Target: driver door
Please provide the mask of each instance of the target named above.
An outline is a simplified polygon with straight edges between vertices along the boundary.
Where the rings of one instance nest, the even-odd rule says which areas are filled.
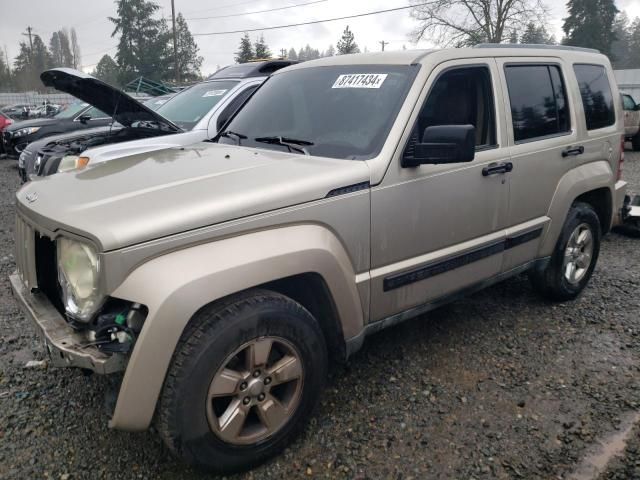
[[[508,210],[508,172],[487,168],[510,164],[509,152],[505,145],[504,113],[501,101],[502,94],[494,59],[481,58],[446,62],[433,70],[417,104],[423,105],[413,113],[405,135],[406,143],[400,146],[381,184],[371,188],[371,321],[387,318],[428,302],[433,302],[499,274],[501,270],[506,237],[506,221]],[[476,128],[476,158],[469,163],[422,165],[410,168],[402,168],[402,155],[411,156],[415,145],[428,125],[472,125]]]

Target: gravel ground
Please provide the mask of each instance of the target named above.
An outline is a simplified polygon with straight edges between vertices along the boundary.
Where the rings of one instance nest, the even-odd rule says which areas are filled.
[[[524,277],[516,278],[370,338],[348,365],[334,368],[318,413],[300,439],[275,460],[239,478],[290,478],[305,477],[361,479],[462,478],[534,479],[569,478],[585,456],[605,439],[626,427],[629,416],[640,410],[640,296],[640,241],[614,233],[604,239],[599,264],[589,287],[577,301],[550,305],[535,295]],[[52,478],[56,479],[133,478],[196,479],[209,478],[184,466],[170,456],[154,433],[133,434],[108,430],[104,411],[105,377],[83,375],[80,371],[25,367],[26,361],[44,359],[38,339],[17,308],[6,277],[15,269],[12,253],[13,195],[18,183],[15,161],[0,161],[0,465],[0,478]],[[612,461],[600,479],[640,479],[640,427],[635,427],[623,456]],[[640,155],[628,152],[624,175],[634,190],[640,192]]]

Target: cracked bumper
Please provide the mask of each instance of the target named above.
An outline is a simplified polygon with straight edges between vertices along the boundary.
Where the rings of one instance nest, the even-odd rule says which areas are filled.
[[[52,365],[58,367],[71,367],[87,369],[102,374],[114,373],[125,370],[127,359],[123,354],[105,354],[92,345],[88,345],[89,340],[84,332],[74,330],[42,293],[31,293],[25,287],[18,274],[14,274],[9,277],[14,295],[26,317],[32,322],[43,339]]]

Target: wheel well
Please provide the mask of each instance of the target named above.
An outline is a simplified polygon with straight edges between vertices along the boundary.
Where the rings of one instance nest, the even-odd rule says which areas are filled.
[[[612,198],[610,190],[605,187],[601,188],[584,193],[577,197],[574,202],[583,202],[591,205],[598,216],[603,234],[607,233],[610,229],[612,217]]]
[[[337,309],[329,289],[321,275],[309,272],[269,282],[258,286],[260,288],[271,290],[286,296],[299,303],[310,312],[319,323],[324,336],[331,359],[340,362],[346,360],[346,345]]]

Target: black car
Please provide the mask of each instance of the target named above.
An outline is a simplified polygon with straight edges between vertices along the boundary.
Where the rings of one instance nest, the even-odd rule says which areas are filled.
[[[90,104],[82,102],[77,102],[70,105],[52,118],[37,118],[15,122],[3,131],[2,140],[4,152],[11,157],[18,157],[27,145],[36,140],[53,135],[87,128],[111,125],[112,117]]]
[[[66,162],[70,162],[72,169],[77,166],[78,154],[89,148],[105,144],[110,144],[183,132],[180,128],[142,103],[118,89],[82,72],[65,68],[59,68],[42,72],[41,77],[44,84],[70,94],[91,104],[93,109],[112,113],[113,121],[107,125],[54,135],[50,135],[29,144],[21,151],[18,163],[18,171],[23,182],[27,182],[32,175],[47,175],[66,170]],[[166,96],[157,98],[166,100]]]

